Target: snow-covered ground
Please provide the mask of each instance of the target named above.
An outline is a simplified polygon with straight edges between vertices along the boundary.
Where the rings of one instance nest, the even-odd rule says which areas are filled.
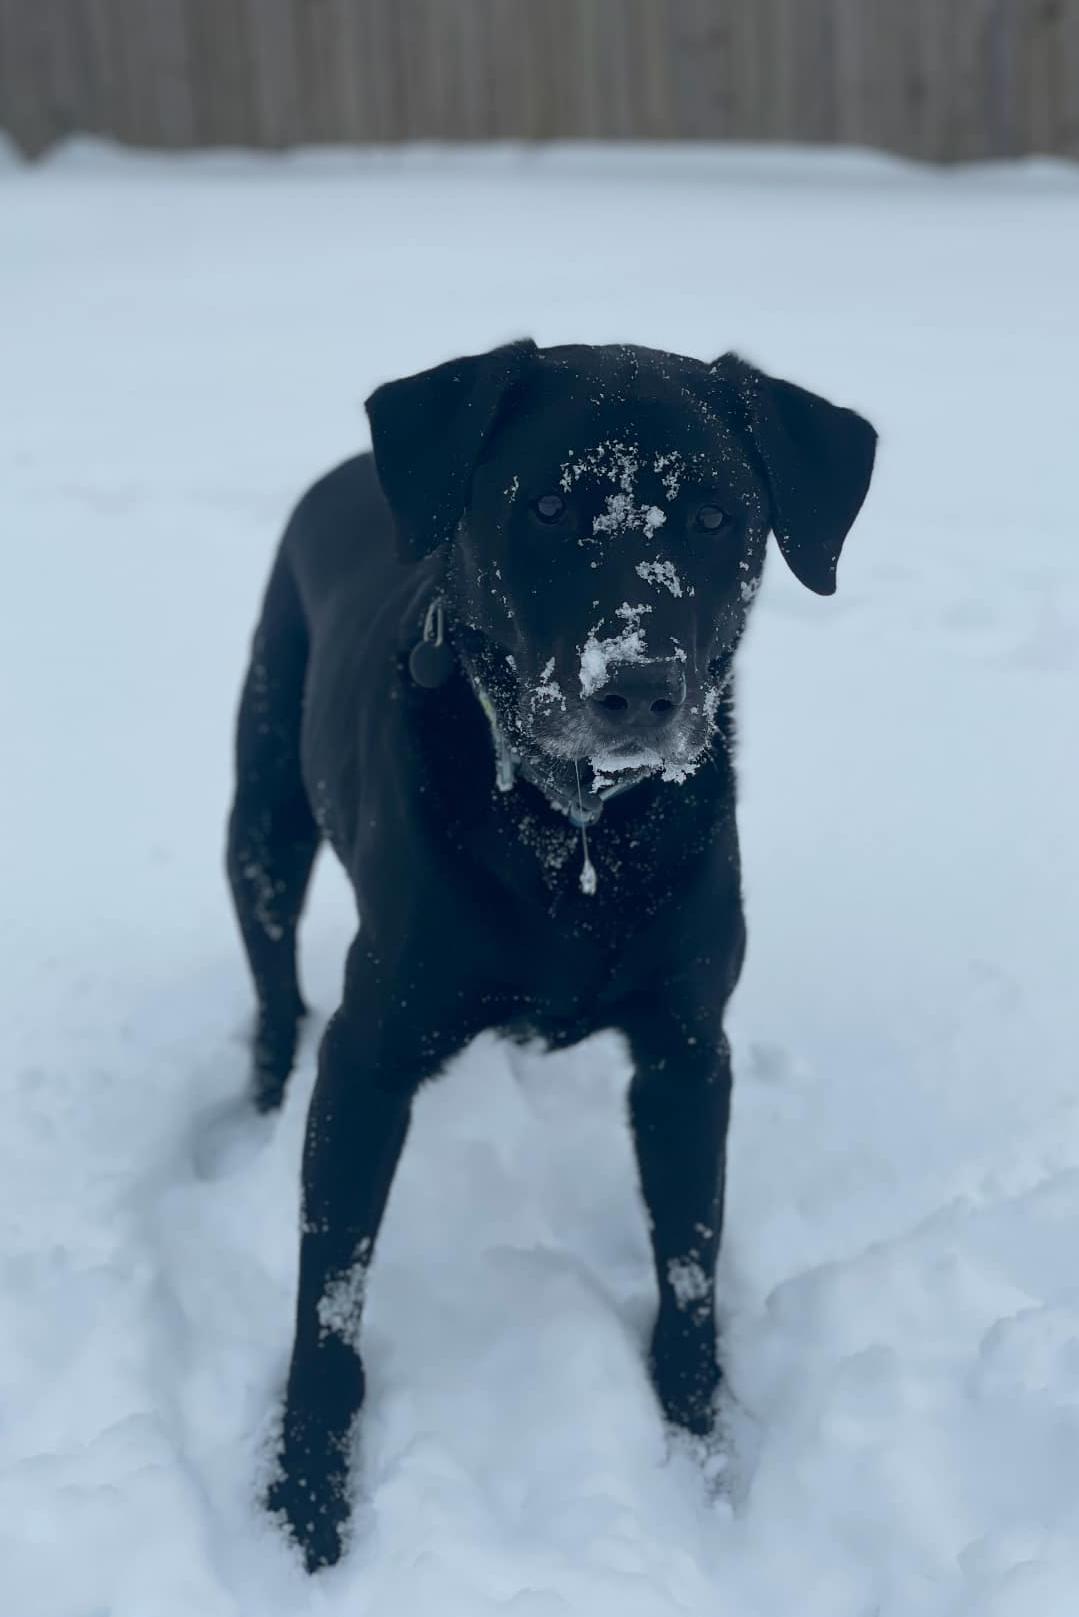
[[[1046,165],[935,174],[856,154],[606,151],[176,159],[120,157],[83,145],[34,170],[0,167],[3,886],[0,1142],[0,1610],[7,1617],[1070,1617],[1079,1606],[1079,858],[1076,851],[1079,575],[1074,384],[1079,362],[1079,171]],[[628,339],[711,357],[727,347],[868,412],[883,433],[879,474],[829,602],[802,592],[774,557],[742,665],[743,809],[751,951],[732,1017],[737,1076],[729,1221],[721,1272],[734,1437],[727,1492],[710,1501],[686,1455],[669,1455],[640,1361],[652,1290],[621,1105],[627,1071],[611,1040],[548,1059],[482,1040],[421,1101],[370,1284],[363,1504],[348,1561],[310,1583],[253,1503],[253,1475],[289,1348],[300,1140],[315,1037],[278,1126],[222,1134],[220,1109],[242,1091],[249,996],[220,871],[233,704],[266,563],[288,505],[309,479],[366,439],[361,400],[380,379],[526,332],[543,341]],[[322,1018],[333,1008],[351,913],[343,882],[326,863],[305,934],[307,980]]]

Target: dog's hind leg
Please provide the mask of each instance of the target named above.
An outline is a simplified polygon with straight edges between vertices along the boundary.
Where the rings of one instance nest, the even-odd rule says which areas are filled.
[[[279,553],[268,584],[240,704],[236,737],[236,788],[228,829],[227,869],[235,908],[255,988],[257,1009],[253,1049],[253,1097],[258,1110],[267,1111],[279,1106],[294,1059],[300,1022],[306,1010],[298,982],[296,937],[298,924],[320,836],[302,779],[300,741],[304,683],[308,654],[308,634],[295,584],[285,555]]]

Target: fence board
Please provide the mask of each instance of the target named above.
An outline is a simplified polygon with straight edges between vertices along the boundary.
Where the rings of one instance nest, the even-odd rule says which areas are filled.
[[[77,129],[163,147],[228,144],[277,147],[308,141],[669,138],[852,142],[945,161],[1046,151],[1079,156],[1079,0],[0,0],[0,123],[30,153]]]
[[[1079,158],[1079,6],[1067,5],[1062,7],[1060,51],[1060,81],[1062,94],[1058,106],[1057,124],[1054,130],[1051,151]]]
[[[249,64],[252,129],[251,144],[278,149],[301,140],[298,111],[299,91],[297,66],[298,54],[295,32],[295,0],[249,0],[248,34],[251,43]],[[259,26],[251,26],[250,17],[257,6]]]
[[[77,126],[73,121],[84,98],[83,87],[80,82],[81,62],[78,50],[78,40],[71,15],[72,0],[47,0],[39,8],[39,70],[44,88],[44,110],[48,128],[57,127],[68,131]]]
[[[345,0],[344,11],[348,18],[345,40],[351,38],[356,75],[356,122],[345,137],[364,142],[387,142],[400,137],[396,124],[397,88],[390,60],[389,23],[386,6],[380,2],[359,6]]]
[[[41,30],[56,25],[43,3],[35,14],[27,15],[24,0],[0,0],[0,122],[28,152],[37,153],[50,142],[56,124],[45,93],[41,60]]]

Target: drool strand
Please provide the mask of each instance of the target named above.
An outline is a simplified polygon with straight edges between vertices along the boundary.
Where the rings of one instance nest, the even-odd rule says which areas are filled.
[[[574,759],[580,817],[580,830],[582,845],[582,865],[579,877],[580,891],[587,896],[594,896],[597,886],[597,873],[590,859],[587,836],[587,829],[584,816],[583,804],[578,761]]]

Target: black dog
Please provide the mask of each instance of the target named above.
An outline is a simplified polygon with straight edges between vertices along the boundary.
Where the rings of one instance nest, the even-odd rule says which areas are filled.
[[[296,972],[296,928],[319,839],[329,839],[353,882],[362,923],[348,956],[343,999],[323,1038],[305,1145],[299,1296],[280,1457],[268,1504],[285,1515],[311,1570],[338,1559],[347,1522],[350,1441],[366,1388],[359,1348],[364,1282],[417,1089],[483,1029],[525,1030],[563,1048],[602,1028],[623,1032],[634,1064],[629,1111],[654,1254],[660,1305],[649,1352],[652,1378],[665,1417],[695,1434],[711,1428],[718,1382],[713,1280],[721,1227],[731,1074],[722,1018],[744,954],[733,762],[732,660],[759,582],[770,529],[797,578],[820,595],[834,591],[836,560],[869,486],[876,435],[864,418],[727,356],[712,364],[631,346],[539,348],[526,340],[380,387],[367,402],[374,448],[320,480],[292,515],[269,583],[239,715],[236,796],[229,829],[229,875],[256,990],[255,1101],[265,1111],[281,1103],[304,1010]]]

